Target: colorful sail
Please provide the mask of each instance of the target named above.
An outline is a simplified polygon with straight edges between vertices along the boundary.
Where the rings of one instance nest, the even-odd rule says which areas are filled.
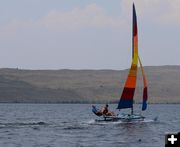
[[[148,93],[147,84],[147,80],[145,74],[144,69],[141,62],[140,58],[138,56],[139,61],[142,74],[143,78],[143,82],[144,86],[143,91],[143,97],[142,110],[143,111],[147,109],[147,105]]]
[[[138,61],[138,34],[137,21],[135,7],[133,3],[133,28],[132,45],[132,61],[130,70],[122,93],[117,109],[132,108],[133,106],[133,100],[136,84],[137,73]]]

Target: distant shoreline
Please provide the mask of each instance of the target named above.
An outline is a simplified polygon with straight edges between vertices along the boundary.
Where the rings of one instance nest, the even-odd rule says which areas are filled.
[[[11,102],[0,102],[0,104],[98,104],[96,105],[102,104],[106,104],[106,102],[102,103],[31,103],[17,102],[19,103]],[[149,105],[158,104],[175,104],[179,105],[180,103],[148,103]],[[143,103],[136,103],[134,104],[140,105]],[[118,104],[116,103],[107,103],[110,104]]]
[[[118,103],[128,74],[128,70],[70,70],[66,69],[58,70],[28,70],[18,69],[4,68],[0,68],[0,103],[27,103],[58,104],[72,104],[76,103],[81,104],[91,104]],[[148,82],[148,102],[151,104],[180,104],[180,66],[148,66],[144,67]],[[135,103],[141,104],[142,100],[143,88],[143,83],[141,73],[139,69],[137,80],[137,84],[135,92]]]

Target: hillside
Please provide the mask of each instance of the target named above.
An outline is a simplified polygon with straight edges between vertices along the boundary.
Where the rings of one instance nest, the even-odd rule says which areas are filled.
[[[0,102],[14,102],[21,103],[19,102],[32,103],[76,103],[76,102],[80,103],[113,102],[118,101],[121,94],[124,83],[126,79],[128,70],[117,71],[115,70],[50,70],[27,70],[11,69],[5,68],[0,70]],[[149,102],[154,103],[180,103],[180,66],[158,66],[156,67],[145,67],[145,70],[147,77],[149,85]],[[138,82],[135,97],[137,103],[141,102],[142,96],[142,79],[141,74],[139,71]]]

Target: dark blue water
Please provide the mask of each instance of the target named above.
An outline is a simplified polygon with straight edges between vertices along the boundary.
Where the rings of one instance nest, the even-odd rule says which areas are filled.
[[[165,139],[164,135],[168,132],[175,132],[180,131],[180,105],[150,105],[147,111],[143,115],[147,117],[144,122],[125,123],[119,122],[98,122],[94,119],[98,119],[91,111],[91,105],[87,104],[0,104],[0,147],[95,147],[93,146],[102,147],[136,147],[134,146],[143,147],[163,147],[165,143]],[[111,110],[115,110],[116,105],[110,105]],[[153,122],[153,119],[158,116],[158,120]],[[138,110],[140,106],[136,105],[136,109]],[[99,105],[100,108],[103,105]]]

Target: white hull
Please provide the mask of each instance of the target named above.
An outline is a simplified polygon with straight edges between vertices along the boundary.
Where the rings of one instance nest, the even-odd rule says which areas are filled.
[[[119,114],[116,116],[103,116],[105,121],[118,121],[118,120],[127,122],[136,121],[143,121],[145,117],[141,115],[133,114]]]

